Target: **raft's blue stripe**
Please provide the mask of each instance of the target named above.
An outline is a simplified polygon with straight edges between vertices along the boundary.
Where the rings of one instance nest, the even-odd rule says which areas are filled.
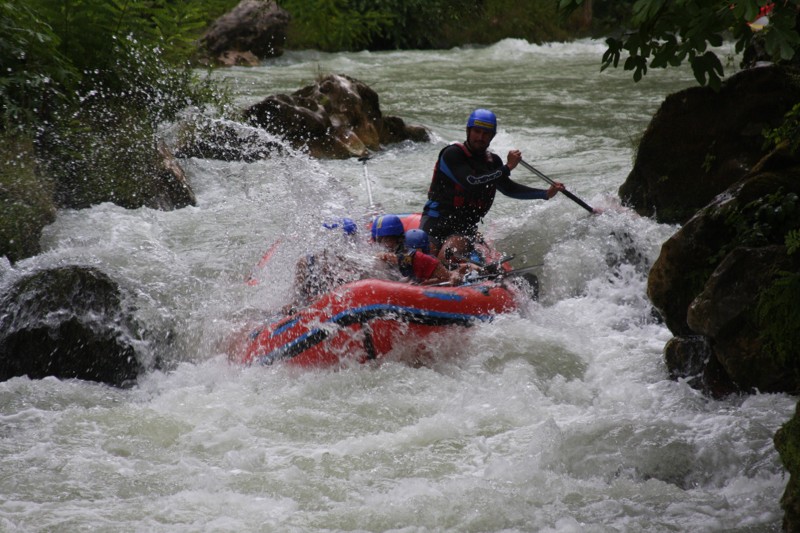
[[[452,323],[467,322],[474,320],[485,321],[492,321],[493,315],[479,315],[433,311],[388,304],[375,304],[346,310],[329,318],[325,323],[339,324],[349,317],[368,316],[368,320],[379,317],[372,317],[374,311],[384,311],[397,313],[402,321],[406,317],[411,316],[445,320]],[[325,328],[316,328],[285,344],[281,347],[267,354],[257,357],[260,364],[270,364],[283,355],[292,352],[294,347],[302,344],[321,333],[326,333]],[[328,335],[326,334],[317,342],[312,344],[295,354],[289,356],[290,358],[321,342]],[[360,320],[356,320],[352,323],[360,323]],[[293,319],[292,324],[298,321]],[[273,332],[273,336],[278,333]]]
[[[271,333],[271,337],[277,336],[286,330],[292,327],[298,320],[299,319],[288,320],[282,327],[278,328]]]
[[[323,330],[321,328],[317,328],[304,334],[296,339],[285,344],[279,348],[267,354],[258,357],[257,359],[260,364],[270,363],[279,358],[281,354],[291,351],[291,348],[303,342],[308,338]]]
[[[347,310],[331,317],[327,322],[339,323],[345,317],[350,316],[354,316],[376,310],[396,311],[401,317],[410,315],[415,316],[429,317],[450,319],[455,321],[477,319],[483,321],[491,320],[491,315],[478,315],[432,311],[421,309],[388,304],[375,304]]]
[[[427,297],[441,300],[450,301],[462,301],[464,297],[462,295],[445,293],[440,291],[424,291],[423,295]]]

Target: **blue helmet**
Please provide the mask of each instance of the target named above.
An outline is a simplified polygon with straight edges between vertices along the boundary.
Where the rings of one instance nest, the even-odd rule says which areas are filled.
[[[497,120],[495,115],[492,111],[485,109],[475,109],[470,115],[467,124],[467,128],[476,127],[495,133],[497,128]]]
[[[395,236],[402,236],[404,233],[404,229],[401,219],[396,215],[388,214],[386,215],[381,215],[374,220],[372,226],[372,235],[375,240],[380,237]]]
[[[430,253],[430,244],[428,235],[424,230],[418,229],[410,229],[405,234],[405,244],[407,249],[417,249],[425,253]]]

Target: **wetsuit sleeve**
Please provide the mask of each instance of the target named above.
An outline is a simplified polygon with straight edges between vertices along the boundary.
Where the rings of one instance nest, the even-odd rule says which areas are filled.
[[[439,264],[439,260],[431,256],[418,251],[413,257],[413,265],[414,277],[422,281],[428,280],[433,274]]]
[[[485,185],[491,183],[495,183],[510,174],[508,167],[504,165],[500,165],[484,174],[478,175],[474,175],[472,167],[469,164],[466,156],[459,147],[454,145],[443,151],[439,161],[438,169],[454,182],[467,189]]]
[[[519,199],[548,199],[547,190],[529,187],[513,181],[509,178],[505,178],[497,183],[497,190],[503,194],[512,198]]]

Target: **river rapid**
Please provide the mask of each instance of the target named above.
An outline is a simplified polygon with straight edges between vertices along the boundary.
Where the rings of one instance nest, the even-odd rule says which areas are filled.
[[[175,211],[125,210],[109,203],[78,211],[62,211],[43,236],[44,253],[15,266],[0,265],[2,285],[34,269],[73,263],[98,266],[131,291],[139,318],[152,330],[174,330],[173,343],[158,354],[176,364],[172,370],[149,372],[127,391],[79,381],[13,379],[0,385],[0,531],[196,532],[347,531],[457,532],[779,531],[782,518],[779,500],[788,481],[771,438],[791,414],[797,398],[769,393],[712,400],[667,375],[661,352],[671,333],[656,319],[646,296],[646,275],[662,244],[678,228],[642,218],[619,206],[616,192],[630,170],[637,141],[666,95],[695,84],[689,69],[650,72],[638,85],[622,70],[599,72],[603,43],[592,41],[540,46],[508,39],[490,47],[427,51],[337,53],[292,52],[255,68],[232,68],[214,73],[228,84],[239,108],[278,92],[293,92],[327,73],[349,74],[378,91],[383,112],[431,129],[433,143],[391,145],[368,162],[315,160],[293,150],[254,163],[183,159],[199,205]],[[368,210],[365,169],[374,201],[389,213],[421,210],[436,155],[445,143],[463,139],[466,117],[476,106],[494,109],[501,125],[491,148],[502,155],[518,147],[527,161],[605,213],[593,217],[561,194],[550,201],[518,201],[499,195],[482,231],[521,266],[540,264],[541,298],[517,313],[427,342],[439,357],[423,367],[406,363],[409,354],[394,353],[381,365],[302,371],[282,365],[246,368],[227,362],[225,343],[249,322],[268,316],[289,301],[294,263],[301,255],[330,242],[321,222],[348,215],[362,222]],[[279,241],[265,267],[255,269],[256,285],[244,283],[266,249]],[[547,186],[520,166],[511,178],[533,186]]]

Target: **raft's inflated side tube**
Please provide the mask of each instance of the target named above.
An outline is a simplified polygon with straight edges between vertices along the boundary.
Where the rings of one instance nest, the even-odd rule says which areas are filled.
[[[517,308],[515,294],[501,284],[491,281],[456,287],[440,287],[415,285],[399,282],[369,279],[343,285],[296,314],[281,319],[251,333],[242,362],[246,364],[270,364],[280,361],[302,366],[332,366],[346,360],[363,362],[381,357],[390,351],[397,340],[405,336],[420,338],[450,326],[468,326],[478,321],[488,321],[497,314],[513,311]]]

